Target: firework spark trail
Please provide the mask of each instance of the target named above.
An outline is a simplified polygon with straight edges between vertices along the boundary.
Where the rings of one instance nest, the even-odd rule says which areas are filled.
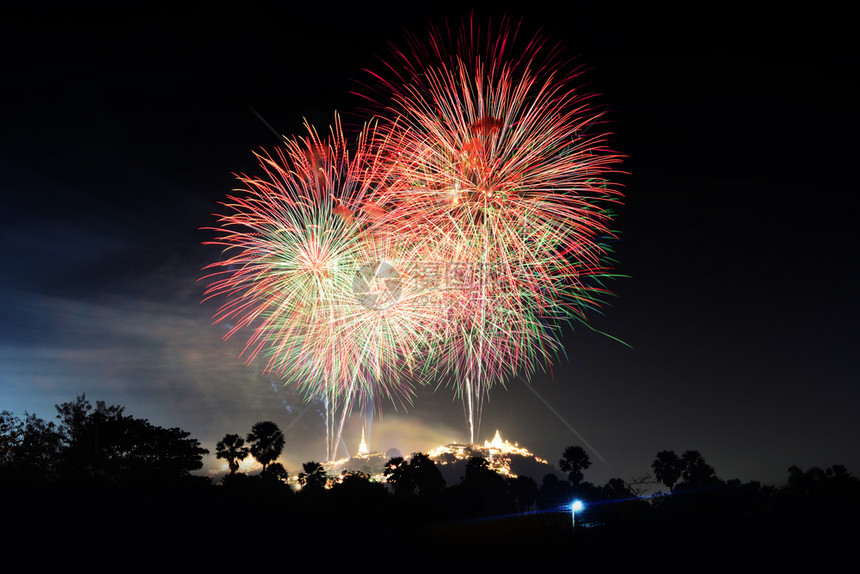
[[[608,461],[586,440],[584,436],[580,433],[531,385],[527,381],[523,380],[525,385],[544,405],[547,409],[561,421],[563,425],[567,427],[586,447],[594,453],[596,457],[608,467],[611,467]]]
[[[374,203],[385,206],[386,214],[406,241],[424,242],[428,256],[449,264],[466,262],[478,272],[473,288],[445,289],[442,298],[450,312],[438,326],[443,344],[434,351],[434,359],[445,363],[453,374],[455,391],[465,399],[473,442],[482,400],[492,385],[504,382],[520,372],[529,374],[557,351],[560,324],[587,321],[587,313],[600,307],[600,301],[607,293],[600,280],[610,276],[604,237],[611,237],[612,208],[621,203],[621,193],[608,181],[622,159],[606,145],[608,134],[585,135],[601,122],[601,114],[589,104],[591,95],[576,89],[578,71],[559,59],[557,49],[536,37],[517,53],[514,48],[517,30],[505,22],[498,30],[482,30],[470,22],[455,39],[449,31],[433,30],[426,42],[410,36],[406,50],[396,50],[388,69],[391,79],[375,74],[382,95],[374,103],[383,109],[384,157],[392,162],[385,181],[375,187]]]

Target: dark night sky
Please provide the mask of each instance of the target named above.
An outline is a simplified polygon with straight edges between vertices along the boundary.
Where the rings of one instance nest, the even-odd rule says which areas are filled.
[[[616,4],[571,3],[562,9],[529,2],[508,10],[530,32],[540,27],[589,69],[583,78],[609,108],[616,148],[630,157],[624,165],[626,202],[618,220],[618,272],[631,276],[612,285],[618,296],[594,324],[628,343],[632,349],[578,329],[565,337],[567,356],[554,361],[551,376],[537,375],[530,389],[518,380],[492,392],[484,410],[481,441],[496,430],[554,462],[567,444],[589,444],[594,465],[585,477],[594,482],[645,474],[657,451],[698,449],[721,477],[779,483],[790,466],[843,464],[860,473],[857,306],[856,101],[857,52],[843,13],[786,13],[786,6],[751,12],[742,5],[672,6],[626,11]],[[14,14],[0,22],[3,56],[0,263],[0,408],[54,419],[54,405],[79,395],[125,406],[128,414],[189,431],[209,448],[226,433],[246,433],[256,420],[273,419],[287,432],[286,468],[325,455],[321,410],[237,358],[240,340],[225,342],[210,320],[215,306],[201,303],[200,269],[219,255],[203,245],[217,202],[236,186],[232,173],[256,171],[252,150],[275,147],[279,141],[252,112],[252,107],[282,134],[300,133],[303,116],[324,129],[336,111],[353,112],[359,101],[350,93],[406,30],[421,34],[429,21],[467,16],[468,11],[443,4],[420,14],[393,8],[310,6],[297,10],[257,1],[234,13],[205,7],[164,12]],[[382,421],[375,422],[372,447],[410,452],[466,437],[461,405],[443,388],[435,394],[423,389],[407,413],[385,405]],[[501,16],[497,9],[475,11],[478,18]],[[357,443],[357,416],[346,440]]]

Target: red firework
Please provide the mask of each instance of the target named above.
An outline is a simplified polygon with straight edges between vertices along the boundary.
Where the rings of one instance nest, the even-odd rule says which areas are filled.
[[[470,21],[456,38],[434,29],[425,42],[411,36],[405,50],[395,50],[390,80],[378,75],[381,95],[374,100],[384,116],[381,126],[387,144],[381,154],[393,163],[384,180],[377,182],[373,200],[387,209],[387,219],[407,242],[423,242],[428,257],[447,264],[466,263],[481,271],[470,292],[445,292],[451,310],[440,326],[445,344],[439,352],[454,373],[456,390],[478,404],[490,386],[544,363],[558,347],[558,327],[571,320],[583,322],[607,293],[600,280],[610,275],[606,239],[611,237],[612,208],[621,203],[622,193],[610,180],[623,158],[608,147],[609,134],[600,130],[602,113],[591,105],[592,96],[579,88],[579,70],[559,58],[559,50],[536,36],[517,49],[517,30],[504,22],[499,28],[482,30]]]

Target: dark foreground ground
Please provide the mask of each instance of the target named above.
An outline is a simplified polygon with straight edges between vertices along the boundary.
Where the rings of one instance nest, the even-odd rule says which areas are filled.
[[[722,523],[709,517],[685,516],[670,520],[639,516],[613,525],[580,523],[574,531],[570,514],[558,510],[483,517],[454,516],[436,500],[395,501],[392,496],[373,500],[300,497],[293,494],[279,498],[249,495],[222,488],[113,488],[68,485],[36,488],[2,488],[6,555],[26,553],[31,563],[66,565],[180,565],[233,569],[244,561],[250,569],[301,562],[346,568],[386,568],[443,566],[450,557],[498,567],[529,563],[537,567],[566,567],[583,572],[590,568],[683,571],[720,568],[773,570],[790,566],[831,567],[848,557],[854,564],[858,530],[854,516],[819,523],[800,508],[795,517],[776,515]]]

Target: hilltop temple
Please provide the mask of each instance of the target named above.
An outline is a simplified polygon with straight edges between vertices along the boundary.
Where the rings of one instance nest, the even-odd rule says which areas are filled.
[[[535,455],[525,448],[502,438],[500,430],[496,430],[494,438],[481,444],[452,443],[427,451],[428,456],[442,467],[466,462],[469,458],[477,456],[486,459],[490,468],[505,476],[516,477],[517,473],[512,470],[512,462],[519,468],[528,468],[529,472],[541,476],[553,470],[545,460]],[[381,452],[371,452],[366,442],[365,431],[363,427],[357,452],[354,456],[327,463],[326,468],[329,473],[337,474],[343,470],[360,470],[372,476],[381,476],[382,469],[390,458]]]

